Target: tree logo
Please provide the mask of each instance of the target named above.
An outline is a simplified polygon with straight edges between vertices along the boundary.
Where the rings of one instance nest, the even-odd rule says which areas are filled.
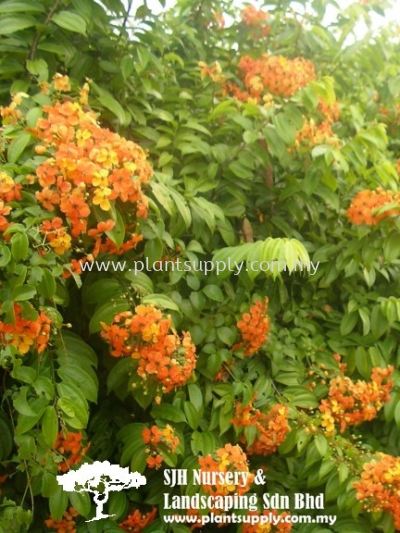
[[[146,484],[146,477],[136,472],[130,472],[127,466],[124,468],[115,464],[111,464],[107,461],[96,461],[92,463],[83,464],[78,470],[71,470],[67,473],[56,477],[59,484],[67,491],[72,492],[92,492],[94,495],[94,501],[96,504],[96,516],[87,522],[98,520],[112,516],[103,513],[104,504],[108,501],[110,491],[121,491],[133,487],[137,488]]]

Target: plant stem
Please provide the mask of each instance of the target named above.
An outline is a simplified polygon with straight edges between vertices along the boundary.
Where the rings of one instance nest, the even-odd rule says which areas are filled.
[[[38,44],[42,35],[42,31],[38,31],[36,34],[31,46],[28,58],[31,60],[33,60],[35,56]],[[59,5],[61,1],[62,0],[56,0],[53,6],[49,12],[44,23],[44,26],[48,26],[50,22],[52,17]]]

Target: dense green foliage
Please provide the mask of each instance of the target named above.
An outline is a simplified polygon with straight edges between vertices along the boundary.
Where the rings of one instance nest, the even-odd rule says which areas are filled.
[[[374,368],[398,367],[398,333],[400,329],[400,230],[396,199],[388,207],[395,211],[375,225],[354,225],[345,213],[356,193],[366,189],[398,190],[400,83],[399,31],[392,27],[359,40],[353,31],[360,19],[371,25],[371,13],[383,13],[387,2],[357,2],[338,12],[334,22],[327,24],[323,16],[337,3],[329,0],[268,2],[268,19],[246,27],[231,2],[180,0],[175,8],[158,17],[144,6],[128,16],[120,0],[95,1],[0,0],[0,98],[4,107],[17,92],[20,117],[12,122],[3,107],[1,171],[21,185],[21,196],[0,197],[0,323],[3,328],[21,319],[51,328],[44,351],[37,342],[10,341],[10,331],[1,332],[2,406],[0,416],[0,475],[7,475],[1,490],[0,532],[48,531],[43,522],[51,515],[58,521],[70,504],[79,512],[77,533],[115,531],[133,507],[159,510],[147,533],[172,530],[163,520],[163,470],[149,469],[142,428],[171,425],[180,441],[176,449],[160,446],[160,454],[168,467],[198,468],[198,459],[229,443],[250,447],[257,436],[255,426],[232,425],[238,402],[266,413],[276,404],[287,405],[290,431],[277,451],[266,456],[249,453],[250,469],[265,467],[269,493],[324,492],[326,509],[309,513],[338,515],[332,530],[339,533],[395,532],[390,512],[368,513],[357,499],[353,484],[376,452],[399,456],[400,438],[400,373],[393,371],[391,397],[374,419],[328,432],[319,408],[328,396],[331,380],[342,375],[335,353],[340,355],[350,379],[369,382]],[[148,218],[137,217],[134,204],[117,198],[109,212],[92,202],[88,228],[111,218],[116,224],[104,233],[118,248],[129,240],[131,228],[144,239],[120,256],[109,247],[100,251],[97,261],[155,262],[176,259],[197,265],[190,271],[102,271],[71,272],[70,262],[94,253],[94,240],[79,232],[62,251],[46,240],[41,224],[61,215],[70,234],[71,218],[45,207],[34,194],[41,189],[33,175],[57,149],[52,145],[41,153],[35,127],[53,101],[74,102],[87,79],[90,86],[88,106],[98,114],[100,124],[143,147],[154,172],[147,184],[142,179],[142,190],[149,199]],[[158,387],[144,386],[135,357],[114,358],[100,333],[119,314],[140,305],[151,305],[172,316],[171,332],[189,332],[197,351],[196,369],[185,383],[162,393]],[[117,462],[149,476],[146,488],[111,494],[108,513],[116,515],[100,524],[84,522],[95,513],[88,494],[63,493],[55,479],[62,461],[58,432],[82,432],[84,443],[91,442],[85,460]],[[270,95],[264,86],[260,99],[240,98],[235,88],[243,89],[243,70],[237,65],[245,55],[256,61],[265,54],[310,60],[316,72],[288,96]],[[253,303],[268,297],[270,326],[267,342],[252,355],[244,351],[237,323]],[[200,261],[244,262],[240,272],[205,273]],[[251,261],[287,261],[287,272],[250,270]],[[69,75],[72,91],[43,91],[56,73]],[[327,526],[293,525],[295,533],[326,533]],[[307,272],[295,271],[295,261],[311,261],[319,268]],[[173,525],[172,532],[188,533],[187,526]],[[287,70],[277,74],[277,83],[284,83]],[[222,13],[228,21],[225,28],[216,14]],[[218,531],[216,526],[205,526],[202,531]]]

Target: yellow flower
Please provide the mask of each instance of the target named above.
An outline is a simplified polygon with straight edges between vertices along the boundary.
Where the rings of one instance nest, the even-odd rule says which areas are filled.
[[[21,354],[25,354],[29,351],[30,347],[34,342],[33,338],[27,335],[21,334],[17,334],[13,336],[12,345],[16,347],[20,352]]]
[[[77,144],[80,147],[84,146],[86,140],[90,139],[92,135],[90,131],[89,130],[85,130],[79,129],[76,134]]]
[[[71,89],[68,76],[64,76],[58,73],[56,73],[53,77],[54,86],[56,90],[61,91],[70,91]]]
[[[79,92],[80,96],[79,102],[83,105],[87,105],[88,103],[88,96],[90,88],[88,83],[85,83]]]
[[[111,209],[111,205],[109,200],[108,199],[112,191],[110,188],[106,187],[102,187],[95,189],[93,200],[93,204],[95,205],[99,205],[100,207],[103,211],[107,211]]]
[[[94,176],[92,180],[92,185],[96,186],[94,187],[106,188],[108,184],[108,171],[104,169],[103,169],[98,172],[94,174]]]
[[[71,246],[71,236],[67,234],[56,238],[54,239],[50,242],[50,246],[54,249],[55,253],[56,253],[60,255],[64,254]]]

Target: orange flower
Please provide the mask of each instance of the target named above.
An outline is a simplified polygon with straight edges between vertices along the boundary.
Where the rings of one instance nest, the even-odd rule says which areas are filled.
[[[364,224],[369,225],[375,225],[383,219],[391,216],[400,214],[400,194],[392,191],[385,191],[381,188],[377,188],[376,190],[365,190],[358,193],[353,199],[351,204],[346,213],[352,223],[358,225]],[[377,214],[374,212],[376,209],[385,207],[391,204],[394,204],[392,209],[386,209],[383,213]]]
[[[331,380],[329,391],[329,398],[321,400],[319,410],[323,413],[321,425],[325,427],[328,435],[334,434],[333,421],[339,425],[341,434],[345,431],[348,426],[357,425],[365,421],[369,421],[376,417],[377,414],[384,404],[390,400],[390,392],[393,386],[393,381],[388,380],[394,369],[391,365],[385,369],[379,368],[373,368],[371,376],[371,382],[360,381],[354,382],[348,377],[344,376],[339,376]]]
[[[218,83],[222,83],[226,81],[226,77],[222,75],[222,70],[220,65],[218,61],[215,61],[210,67],[202,61],[198,61],[198,65],[201,69],[200,73],[203,78],[210,77],[213,82]]]
[[[245,449],[249,455],[255,454],[267,456],[276,451],[279,445],[284,442],[290,429],[288,422],[288,410],[287,406],[280,404],[274,405],[267,414],[263,414],[259,410],[254,408],[251,401],[245,408],[242,404],[237,404],[236,409],[235,418],[230,421],[237,427],[255,426],[257,430],[257,435],[253,443]],[[246,439],[243,435],[241,442],[246,443]]]
[[[10,324],[0,321],[0,342],[4,345],[13,345],[23,355],[34,347],[40,355],[47,347],[50,335],[51,327],[51,321],[42,310],[37,320],[33,321],[23,318],[22,313],[22,307],[18,304],[14,304],[14,322]]]
[[[10,202],[21,199],[21,194],[20,192],[22,187],[20,183],[15,183],[14,179],[5,172],[0,170],[0,199],[6,202]]]
[[[91,236],[94,240],[93,249],[84,251],[122,254],[134,248],[142,237],[127,234],[126,240],[118,247],[103,235],[116,225],[115,218],[111,216],[116,202],[133,204],[137,217],[147,218],[148,202],[141,189],[151,178],[152,170],[146,159],[146,153],[140,146],[100,126],[97,122],[95,114],[90,111],[84,111],[80,104],[70,101],[65,101],[42,107],[46,115],[38,120],[35,128],[31,132],[40,140],[39,151],[50,156],[36,169],[37,182],[41,188],[35,194],[44,209],[56,212],[62,219],[72,238],[79,237],[83,234]],[[9,201],[20,198],[19,188],[8,175],[3,178],[0,172],[0,198]],[[58,90],[70,90],[67,76],[56,75],[53,80],[54,87]],[[98,208],[111,213],[108,222],[98,222],[95,217],[89,217]],[[58,241],[57,253],[63,253],[70,248],[69,238],[58,234],[55,238],[64,237]],[[81,97],[85,100],[87,96],[88,86],[83,86]]]
[[[53,80],[54,88],[59,91],[70,91],[71,89],[68,76],[64,76],[58,73],[57,73],[53,76]]]
[[[135,314],[127,312],[116,315],[110,327],[101,322],[102,329],[101,336],[112,346],[111,353],[114,357],[129,356],[138,360],[137,374],[143,379],[142,386],[146,388],[152,384],[156,385],[158,396],[185,384],[192,374],[196,364],[195,349],[189,333],[183,332],[181,339],[171,328],[171,317],[163,318],[161,311],[150,305],[140,305],[135,308]]]
[[[76,524],[74,520],[75,517],[78,516],[78,512],[71,506],[63,515],[63,519],[57,521],[52,518],[45,520],[45,524],[47,528],[51,529],[60,533],[76,533]]]
[[[163,430],[154,424],[151,428],[143,428],[142,435],[143,442],[148,445],[147,452],[149,456],[147,457],[146,462],[149,468],[159,469],[163,461],[163,459],[159,450],[166,446],[171,453],[174,453],[180,442],[173,429],[168,423]]]
[[[241,333],[243,342],[236,344],[232,349],[237,349],[244,346],[244,354],[248,356],[252,355],[260,349],[266,341],[270,326],[270,322],[267,314],[268,298],[264,298],[264,302],[260,301],[255,302],[248,312],[243,314],[241,320],[237,322],[237,326]]]
[[[255,39],[265,37],[269,34],[271,29],[269,25],[266,24],[266,22],[269,18],[269,14],[262,10],[257,10],[253,5],[247,5],[242,11],[242,21],[245,26],[252,29],[251,37]]]
[[[247,457],[239,445],[233,445],[228,443],[222,448],[218,448],[213,455],[209,454],[204,457],[200,457],[198,460],[201,472],[205,475],[209,472],[249,472]],[[211,494],[226,495],[236,493],[243,495],[249,491],[255,475],[249,473],[246,485],[242,486],[231,485],[220,483],[213,485],[202,485],[203,490]]]
[[[260,59],[254,59],[248,56],[243,56],[240,60],[238,66],[241,71],[239,75],[244,85],[245,91],[241,91],[238,86],[229,81],[225,86],[225,90],[227,94],[231,94],[240,100],[255,103],[260,103],[264,96],[271,94],[289,98],[315,78],[315,74],[314,65],[309,61],[302,58],[289,59],[283,56],[271,56],[267,54],[263,54]]]
[[[4,232],[10,224],[7,219],[6,216],[10,214],[11,210],[11,207],[7,206],[6,207],[4,203],[1,199],[0,202],[0,232]]]
[[[65,437],[63,431],[60,431],[57,437],[54,449],[63,456],[63,461],[57,464],[58,471],[64,472],[68,471],[73,465],[80,463],[87,451],[90,445],[88,444],[82,448],[82,432],[68,432]]]
[[[131,533],[141,533],[149,524],[153,522],[157,514],[157,510],[154,506],[151,511],[145,514],[143,514],[137,509],[131,512],[123,522],[119,523],[119,527],[124,531]]]
[[[400,530],[400,458],[382,453],[375,453],[376,458],[364,464],[360,481],[352,483],[357,492],[356,496],[358,500],[362,501],[364,510],[376,513],[383,511],[390,513],[393,518],[396,530]]]

